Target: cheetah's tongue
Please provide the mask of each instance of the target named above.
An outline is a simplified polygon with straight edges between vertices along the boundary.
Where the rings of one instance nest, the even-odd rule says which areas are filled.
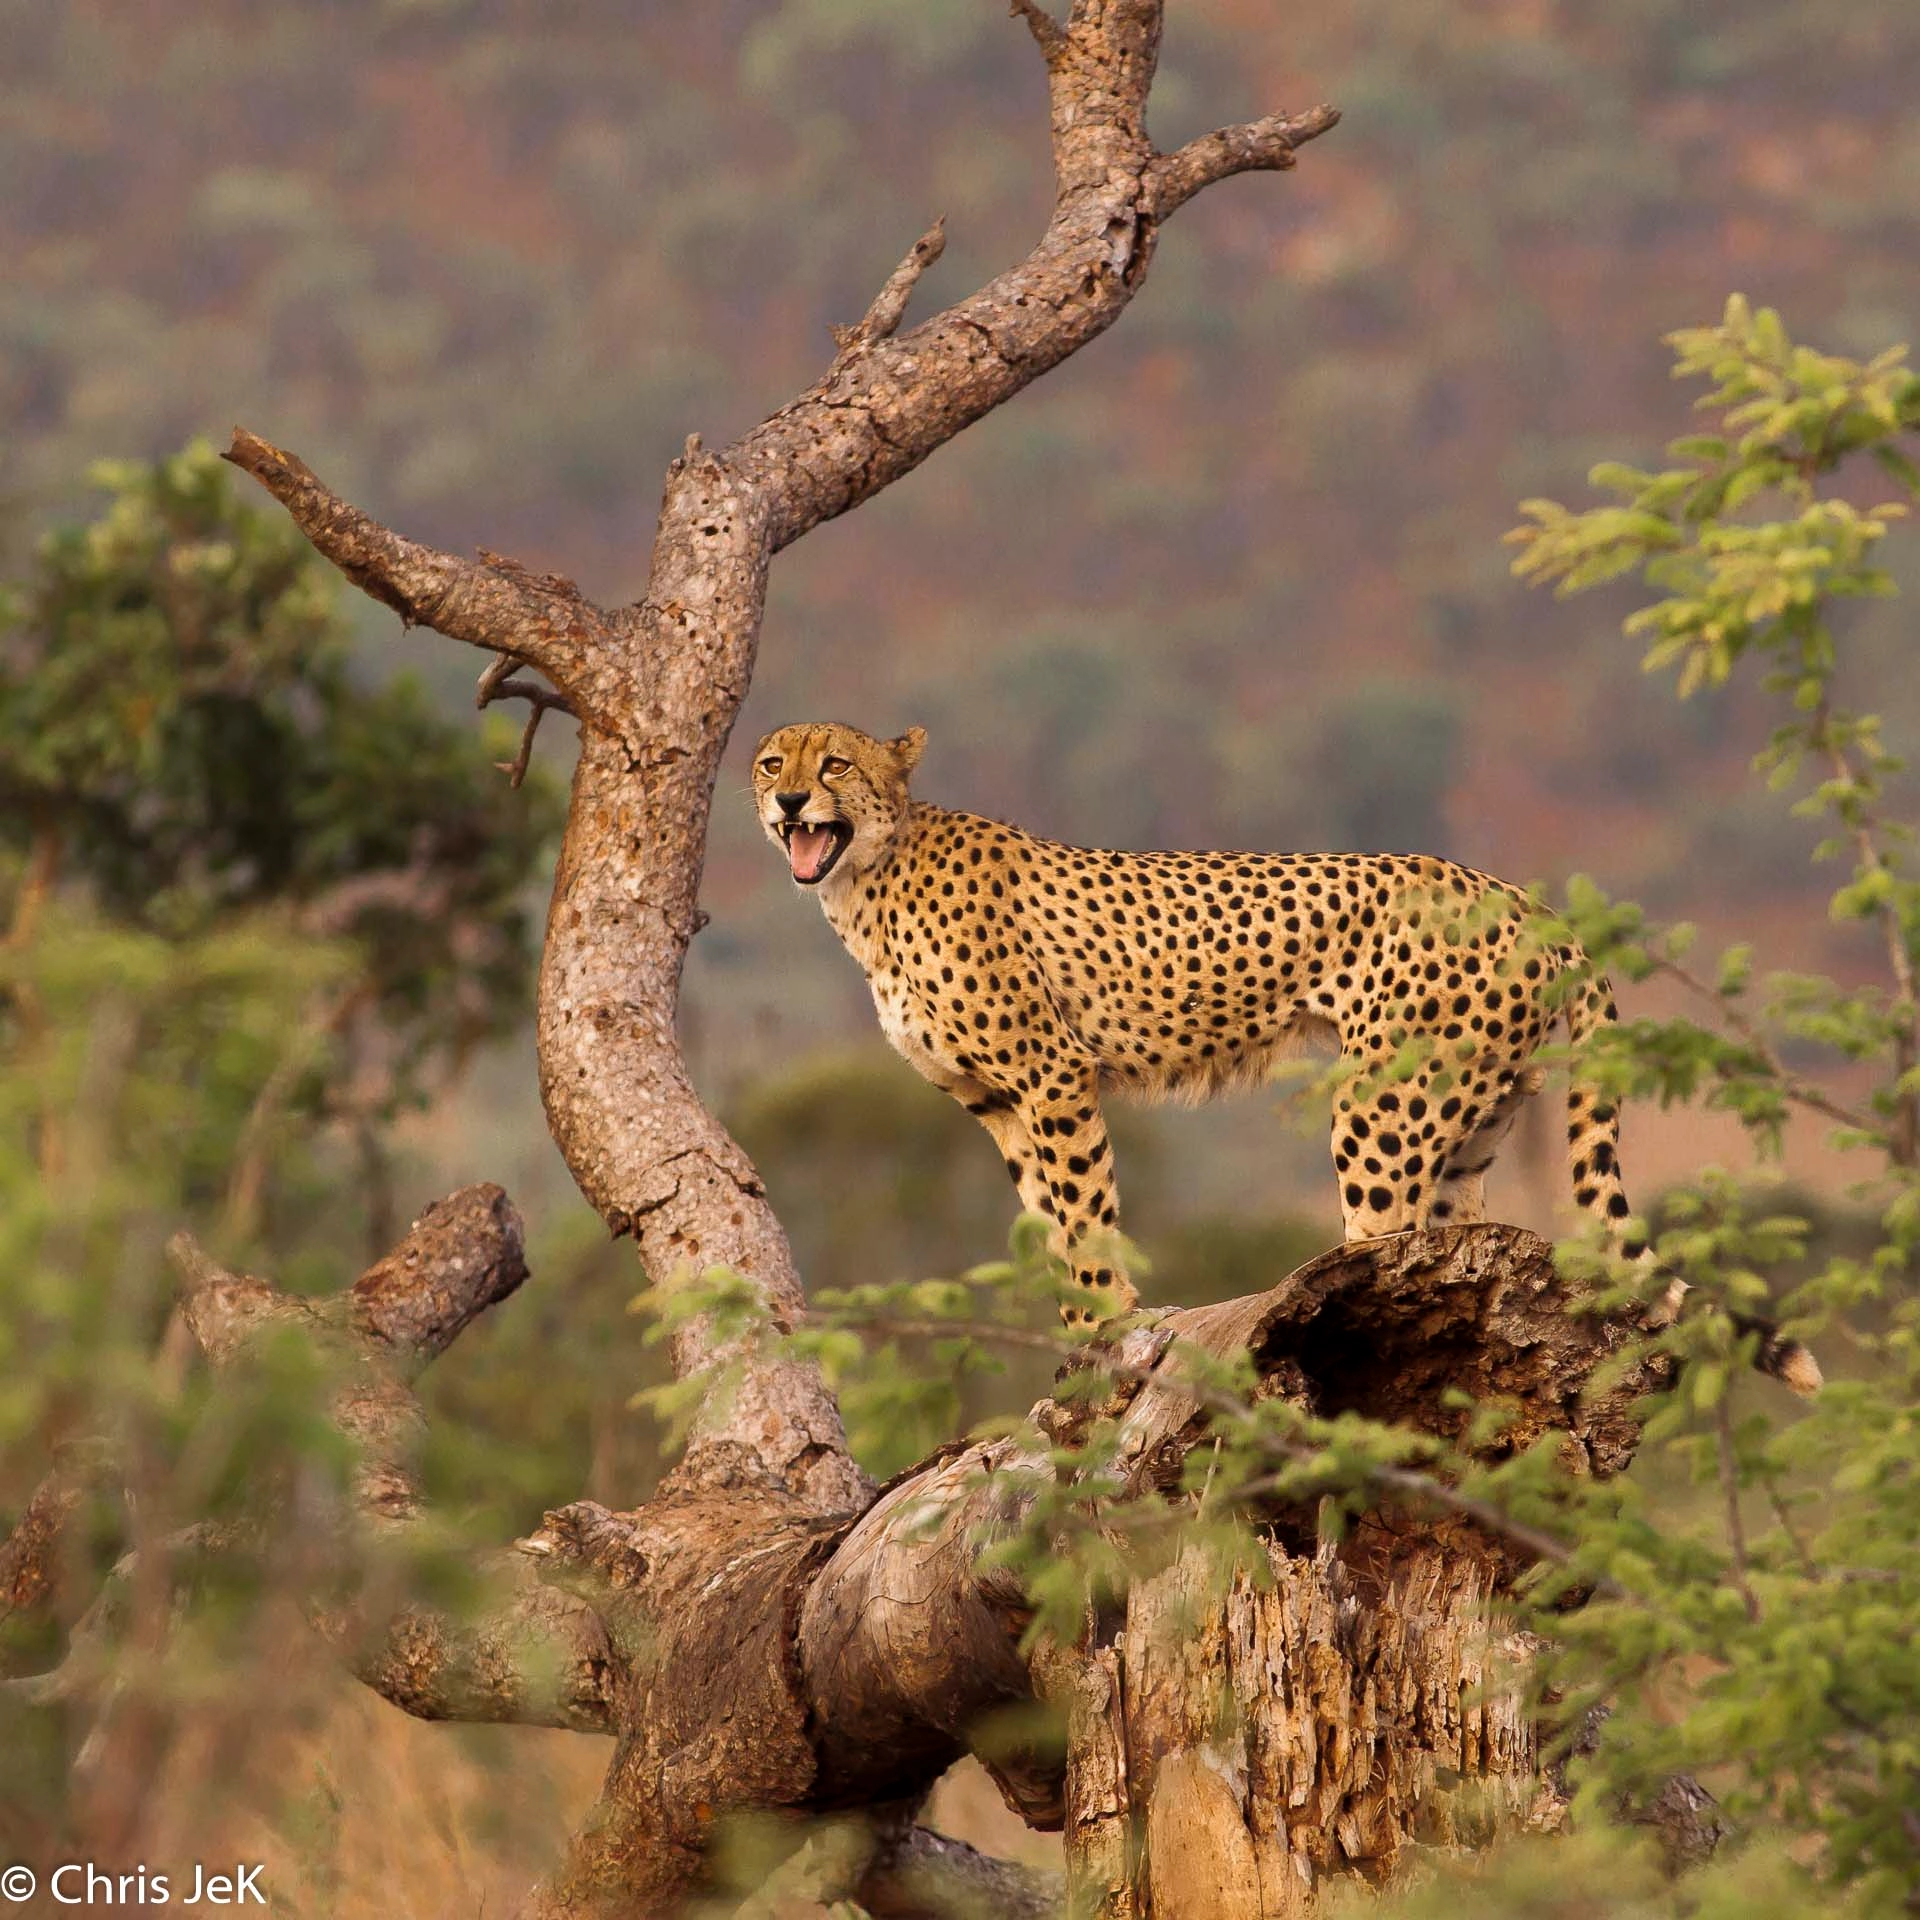
[[[792,876],[803,882],[813,882],[821,876],[835,846],[835,837],[830,828],[795,826],[786,840]]]

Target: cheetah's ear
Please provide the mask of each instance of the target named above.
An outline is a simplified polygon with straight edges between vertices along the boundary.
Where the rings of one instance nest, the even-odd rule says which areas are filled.
[[[927,738],[925,728],[915,725],[889,743],[903,774],[910,773],[920,760]]]

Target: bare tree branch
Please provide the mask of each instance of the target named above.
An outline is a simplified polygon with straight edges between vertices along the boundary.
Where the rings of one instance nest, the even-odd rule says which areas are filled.
[[[1097,1731],[1117,1695],[1119,1643],[1048,1651],[1036,1673],[1018,1647],[1028,1605],[1019,1580],[981,1566],[982,1549],[1015,1526],[1095,1409],[1075,1390],[1035,1408],[1035,1437],[1006,1436],[945,1451],[901,1479],[856,1520],[818,1516],[801,1492],[751,1483],[673,1488],[632,1514],[581,1501],[550,1514],[517,1551],[471,1562],[481,1599],[458,1614],[411,1599],[408,1545],[423,1514],[413,1460],[423,1426],[407,1381],[524,1277],[519,1220],[497,1188],[450,1195],[344,1294],[314,1301],[227,1271],[189,1240],[175,1242],[187,1320],[217,1367],[236,1365],[259,1336],[285,1329],[311,1338],[339,1361],[331,1413],[360,1450],[350,1522],[356,1581],[315,1606],[316,1623],[365,1682],[417,1717],[555,1725],[615,1736],[603,1799],[530,1916],[668,1912],[704,1879],[713,1824],[730,1808],[812,1812],[913,1801],[970,1745],[997,1709],[1030,1705],[1043,1685]],[[1478,1226],[1337,1248],[1265,1294],[1172,1314],[1085,1358],[1115,1380],[1101,1414],[1121,1419],[1126,1485],[1167,1493],[1223,1408],[1178,1363],[1189,1346],[1214,1360],[1249,1351],[1268,1385],[1329,1416],[1353,1411],[1451,1434],[1462,1417],[1450,1390],[1500,1391],[1516,1410],[1509,1441],[1558,1430],[1602,1473],[1624,1463],[1637,1379],[1582,1391],[1623,1330],[1573,1318],[1546,1244],[1515,1229]],[[1325,1870],[1324,1796],[1366,1811],[1375,1847],[1390,1846],[1414,1813],[1431,1755],[1511,1796],[1525,1786],[1534,1751],[1509,1702],[1436,1727],[1432,1713],[1467,1714],[1458,1696],[1507,1562],[1500,1539],[1463,1533],[1450,1514],[1362,1520],[1337,1556],[1273,1549],[1276,1595],[1241,1594],[1244,1617],[1215,1650],[1254,1649],[1264,1739],[1303,1738],[1361,1678],[1398,1706],[1369,1723],[1363,1741],[1302,1750],[1313,1795],[1286,1810],[1274,1844]],[[1045,1911],[1052,1882],[921,1837],[885,1833],[860,1882],[875,1913],[933,1914],[968,1890],[1018,1916]],[[988,1763],[1007,1798],[1034,1825],[1069,1828],[1083,1868],[1106,1847],[1104,1790],[1064,1779],[1058,1754],[1009,1752],[996,1743]],[[1149,1625],[1186,1615],[1151,1581],[1126,1636],[1126,1687],[1164,1686],[1172,1668],[1147,1651]],[[11,1693],[22,1704],[84,1694],[105,1669],[88,1657]],[[1114,1758],[1111,1727],[1075,1764]],[[130,1591],[145,1566],[122,1565],[115,1586]],[[1144,1780],[1115,1805],[1141,1811]]]
[[[358,1277],[347,1297],[355,1326],[383,1345],[409,1380],[446,1350],[462,1330],[486,1310],[510,1297],[528,1279],[522,1219],[504,1191],[491,1183],[466,1187],[428,1207],[398,1246]]]
[[[295,459],[242,432],[232,450],[348,577],[404,615],[502,655],[481,689],[540,700],[503,657],[536,668],[582,720],[580,754],[543,957],[537,1036],[548,1125],[582,1191],[615,1235],[631,1234],[656,1284],[720,1264],[748,1278],[781,1326],[805,1311],[792,1254],[750,1162],[698,1100],[674,1035],[686,945],[702,922],[698,886],[719,759],[754,668],[771,556],[821,522],[863,502],[1113,323],[1145,279],[1162,216],[1214,175],[1280,159],[1334,122],[1329,108],[1267,125],[1263,161],[1244,140],[1232,166],[1200,154],[1162,163],[1145,130],[1164,0],[1074,0],[1065,22],[1014,0],[1046,61],[1056,205],[1029,257],[910,333],[898,331],[914,286],[944,245],[938,225],[902,260],[817,384],[717,456],[692,439],[668,472],[644,601],[613,616],[591,607],[568,582],[535,577],[483,553],[477,566],[414,546],[336,498]],[[635,1515],[576,1505],[550,1516],[517,1557],[540,1593],[579,1607],[548,1638],[563,1669],[596,1631],[609,1653],[616,1752],[600,1804],[537,1911],[665,1910],[701,1877],[711,1822],[725,1806],[816,1808],[912,1794],[960,1752],[979,1713],[1033,1693],[1017,1644],[1020,1595],[974,1576],[978,1524],[1006,1524],[1021,1498],[1018,1474],[985,1493],[955,1479],[978,1470],[977,1449],[878,1502],[848,1456],[836,1403],[811,1365],[758,1349],[742,1354],[660,1497]],[[502,1685],[490,1665],[529,1623],[515,1614],[489,1643],[435,1619],[414,1635],[390,1623],[361,1670],[412,1711],[524,1711],[530,1676]],[[360,1501],[377,1525],[405,1528],[419,1505],[408,1461],[414,1411],[398,1370],[374,1365],[336,1414],[365,1448]],[[196,1268],[186,1311],[212,1353],[237,1351],[258,1323],[302,1312],[318,1338],[369,1338],[370,1326],[288,1302],[260,1284]],[[1062,1819],[1057,1763],[1001,1759],[1001,1786],[1033,1819]],[[714,1364],[711,1338],[697,1324],[676,1332],[671,1359],[681,1378]]]
[[[70,1549],[69,1527],[81,1509],[92,1485],[101,1477],[102,1462],[96,1449],[70,1448],[61,1457],[36,1488],[10,1533],[0,1543],[0,1627],[13,1618],[33,1614],[54,1601],[62,1583],[63,1564]]]
[[[854,360],[839,360],[821,381],[721,456],[766,501],[775,550],[876,493],[1111,325],[1132,299],[1150,264],[1160,220],[1211,180],[1256,166],[1287,166],[1297,148],[1335,126],[1339,115],[1327,105],[1207,137],[1174,157],[1156,155],[1145,130],[1145,105],[1158,55],[1163,0],[1114,0],[1077,7],[1064,27],[1030,0],[1016,0],[1011,11],[1024,19],[1048,60],[1056,202],[1048,229],[1025,261],[934,319]],[[1210,142],[1232,151],[1233,165]]]
[[[263,1331],[304,1335],[341,1363],[328,1411],[359,1452],[342,1528],[360,1554],[354,1584],[316,1604],[318,1623],[370,1685],[415,1715],[572,1726],[614,1736],[602,1798],[531,1910],[537,1920],[674,1912],[707,1880],[715,1824],[736,1809],[791,1815],[914,1801],[1003,1706],[1063,1701],[1073,1723],[1071,1754],[996,1753],[1000,1787],[1032,1823],[1066,1827],[1078,1885],[1134,1912],[1182,1910],[1170,1878],[1184,1860],[1222,1869],[1194,1885],[1299,1888],[1332,1871],[1384,1875],[1446,1772],[1513,1810],[1535,1784],[1533,1733],[1488,1651],[1487,1604],[1534,1541],[1488,1536],[1484,1515],[1413,1474],[1383,1484],[1420,1504],[1364,1514],[1337,1547],[1302,1512],[1276,1511],[1269,1590],[1238,1581],[1224,1606],[1185,1562],[1151,1574],[1127,1595],[1124,1634],[1091,1617],[1079,1644],[1022,1652],[1028,1597],[1013,1574],[982,1568],[981,1545],[1014,1528],[1091,1413],[1072,1393],[1035,1409],[1036,1434],[946,1449],[877,1496],[849,1456],[837,1404],[817,1371],[774,1342],[737,1352],[682,1463],[643,1509],[566,1505],[510,1551],[474,1563],[484,1602],[466,1613],[420,1604],[408,1554],[425,1533],[413,1376],[526,1276],[519,1220],[497,1188],[471,1188],[441,1203],[343,1296],[299,1300],[177,1241],[185,1320],[215,1367],[235,1366]],[[495,653],[480,698],[524,697],[539,716],[560,703],[581,720],[580,756],[543,951],[537,1040],[547,1121],[582,1193],[662,1287],[719,1264],[745,1277],[782,1327],[805,1312],[800,1276],[752,1164],[698,1099],[674,1032],[719,762],[754,669],[772,555],[863,502],[1114,323],[1146,278],[1164,218],[1209,183],[1243,170],[1279,170],[1338,118],[1328,106],[1221,131],[1161,156],[1145,130],[1165,0],[1073,0],[1064,23],[1032,0],[1011,0],[1046,59],[1055,207],[1028,257],[920,327],[898,332],[915,284],[944,244],[937,225],[898,266],[817,383],[718,455],[692,437],[667,474],[644,601],[615,613],[489,552],[470,563],[405,540],[331,492],[294,456],[238,430],[228,457],[272,492],[320,551],[363,590],[415,621]],[[1252,1356],[1267,1392],[1459,1438],[1458,1389],[1512,1404],[1511,1447],[1554,1433],[1604,1474],[1631,1455],[1630,1383],[1582,1393],[1614,1334],[1571,1317],[1543,1242],[1485,1226],[1337,1249],[1268,1292],[1127,1332],[1113,1361],[1127,1488],[1169,1494],[1220,1407],[1163,1363],[1170,1349]],[[870,1861],[863,1896],[883,1916],[937,1911],[936,1878],[1024,1917],[1052,1894],[1047,1884],[918,1832],[894,1832]],[[40,1594],[65,1495],[54,1489],[0,1555],[0,1572]],[[1245,1804],[1221,1783],[1219,1700],[1238,1697],[1253,1732],[1227,1769],[1248,1784]],[[716,1361],[708,1328],[679,1329],[672,1364],[689,1379]],[[160,1553],[137,1568],[150,1589],[169,1573]],[[509,678],[522,662],[555,689]]]
[[[517,790],[524,782],[539,724],[547,710],[557,710],[577,719],[577,713],[569,699],[535,683],[510,677],[519,660],[511,654],[500,654],[482,672],[476,690],[476,706],[481,709],[502,700],[512,699],[527,702],[530,709],[516,759],[497,765],[510,776],[510,785]]]
[[[1323,105],[1298,115],[1273,115],[1256,122],[1218,129],[1150,162],[1146,175],[1148,205],[1155,218],[1164,219],[1209,184],[1242,172],[1288,170],[1296,165],[1297,147],[1338,124],[1338,111]]]
[[[298,457],[239,427],[223,457],[257,479],[283,506],[316,548],[357,586],[398,613],[405,625],[422,625],[481,648],[512,654],[545,672],[562,688],[591,688],[605,652],[614,645],[611,619],[562,577],[534,573],[483,549],[477,564],[427,547],[394,533],[331,491]]]
[[[1049,65],[1064,57],[1068,46],[1067,35],[1057,20],[1033,0],[1010,0],[1009,12],[1012,17],[1023,19]]]
[[[198,1343],[217,1368],[233,1364],[260,1335],[276,1327],[298,1327],[345,1363],[332,1414],[361,1450],[355,1493],[372,1558],[352,1596],[317,1610],[315,1623],[368,1685],[415,1717],[536,1724],[603,1732],[612,1729],[610,1648],[598,1613],[573,1596],[546,1588],[526,1558],[506,1551],[485,1555],[470,1564],[475,1603],[457,1615],[409,1602],[404,1547],[423,1507],[413,1460],[424,1425],[407,1383],[444,1350],[473,1319],[517,1290],[527,1276],[520,1216],[498,1186],[466,1187],[429,1207],[401,1242],[342,1295],[316,1301],[284,1294],[263,1280],[230,1274],[183,1234],[168,1249],[182,1277],[183,1313]]]
[[[1062,1874],[984,1855],[972,1847],[922,1826],[911,1826],[896,1840],[881,1846],[854,1889],[858,1902],[874,1920],[1002,1920],[1053,1920],[1064,1911],[1065,1887]]]

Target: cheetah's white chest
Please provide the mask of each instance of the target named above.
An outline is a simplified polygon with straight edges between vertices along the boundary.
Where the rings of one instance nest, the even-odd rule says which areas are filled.
[[[938,1083],[952,1071],[951,1064],[932,1052],[925,1042],[927,1027],[924,1011],[916,1006],[915,997],[904,980],[883,972],[872,973],[869,982],[880,1025],[889,1044],[920,1073]]]

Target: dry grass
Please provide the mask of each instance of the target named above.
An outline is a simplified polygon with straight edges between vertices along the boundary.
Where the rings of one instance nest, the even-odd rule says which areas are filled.
[[[511,1914],[591,1804],[611,1749],[604,1739],[534,1729],[449,1727],[419,1723],[344,1680],[331,1690],[316,1729],[287,1739],[270,1758],[271,1780],[255,1779],[199,1820],[193,1835],[168,1831],[154,1859],[264,1861],[261,1882],[282,1920],[483,1920]],[[1058,1838],[1032,1833],[1007,1809],[982,1769],[967,1761],[938,1786],[928,1811],[929,1822],[988,1851],[1044,1864],[1058,1864]]]
[[[538,1729],[448,1727],[416,1722],[365,1691],[344,1681],[316,1731],[291,1741],[276,1760],[272,1811],[239,1814],[225,1840],[236,1858],[267,1862],[262,1884],[271,1892],[273,1911],[292,1920],[470,1920],[513,1913],[529,1887],[554,1861],[567,1834],[591,1804],[611,1748],[604,1740]]]

